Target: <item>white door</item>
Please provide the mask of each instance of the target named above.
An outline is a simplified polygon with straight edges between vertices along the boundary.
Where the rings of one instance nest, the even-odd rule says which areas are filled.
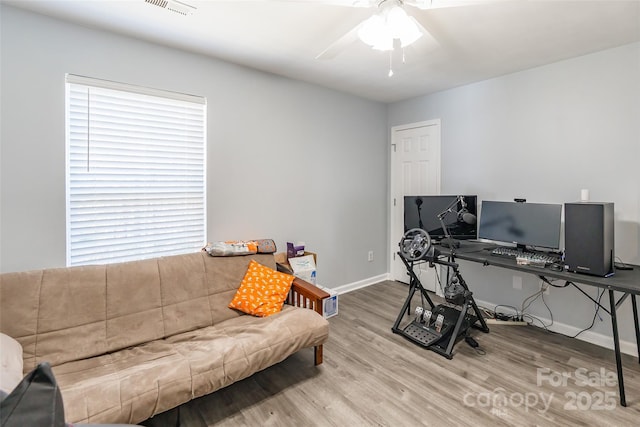
[[[404,233],[404,196],[419,195],[440,195],[440,172],[441,159],[440,120],[429,121],[394,127],[391,131],[391,175],[390,180],[391,196],[390,211],[391,279],[408,283],[409,279],[406,268],[402,261],[397,255],[399,243]],[[440,293],[436,285],[435,270],[427,265],[420,265],[420,270],[415,270],[425,289]]]

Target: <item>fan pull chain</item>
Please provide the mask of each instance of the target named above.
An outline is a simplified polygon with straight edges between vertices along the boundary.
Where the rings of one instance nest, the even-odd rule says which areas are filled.
[[[388,77],[392,77],[394,73],[392,68],[393,62],[393,50],[390,50],[389,57],[389,70]]]

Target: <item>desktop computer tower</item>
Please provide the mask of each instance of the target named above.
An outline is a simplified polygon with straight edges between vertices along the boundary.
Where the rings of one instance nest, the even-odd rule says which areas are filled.
[[[579,202],[577,203],[565,203],[565,263],[570,271],[600,276],[608,276],[614,272],[614,203]]]

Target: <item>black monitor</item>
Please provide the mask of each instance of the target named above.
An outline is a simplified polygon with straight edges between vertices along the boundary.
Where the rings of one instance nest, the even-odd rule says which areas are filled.
[[[477,239],[477,227],[476,223],[477,213],[477,195],[429,195],[427,196],[404,196],[404,232],[414,228],[420,228],[426,231],[434,241],[439,241],[446,237],[439,220],[438,215],[444,212],[452,205],[451,210],[444,215],[443,220],[452,238],[460,240]]]
[[[481,213],[478,234],[479,238],[502,242],[514,243],[523,248],[527,246],[554,249],[560,249],[560,237],[562,204],[550,204],[518,202],[482,201]]]

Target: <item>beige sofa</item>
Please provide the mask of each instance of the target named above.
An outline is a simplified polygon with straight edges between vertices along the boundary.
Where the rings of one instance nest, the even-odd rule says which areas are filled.
[[[25,374],[42,361],[50,362],[62,392],[67,423],[137,423],[192,399],[212,392],[279,362],[302,348],[315,347],[315,364],[322,363],[322,345],[328,337],[328,323],[319,313],[326,293],[298,279],[294,282],[288,303],[280,313],[264,318],[250,316],[228,308],[252,258],[264,265],[275,268],[273,255],[257,255],[233,257],[210,257],[205,252],[109,265],[50,269],[0,275],[0,331],[16,339],[22,345]]]

